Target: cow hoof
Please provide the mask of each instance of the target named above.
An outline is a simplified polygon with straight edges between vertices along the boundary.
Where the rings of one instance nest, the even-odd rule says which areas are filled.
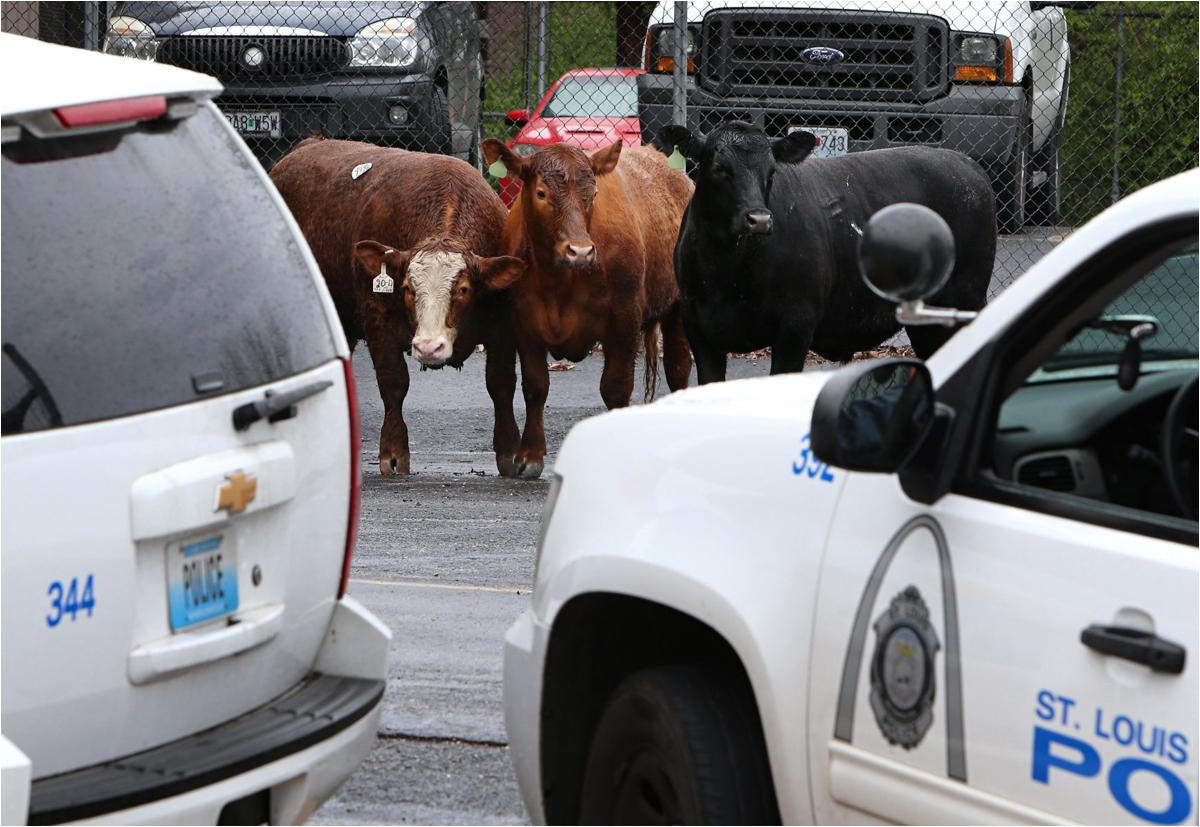
[[[387,457],[381,457],[380,462],[380,473],[382,476],[399,475],[406,475],[410,474],[409,458]]]
[[[531,461],[521,462],[517,463],[517,470],[516,477],[523,479],[537,479],[541,476],[543,469],[543,460]]]
[[[513,478],[518,476],[518,466],[515,455],[502,456],[497,455],[496,462],[499,473],[502,477]]]

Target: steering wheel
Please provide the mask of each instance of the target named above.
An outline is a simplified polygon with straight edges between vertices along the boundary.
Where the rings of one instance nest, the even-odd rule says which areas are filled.
[[[1199,376],[1194,378],[1177,391],[1168,408],[1164,419],[1161,438],[1162,459],[1168,488],[1180,514],[1189,519],[1197,520],[1197,453],[1198,447],[1197,412]]]

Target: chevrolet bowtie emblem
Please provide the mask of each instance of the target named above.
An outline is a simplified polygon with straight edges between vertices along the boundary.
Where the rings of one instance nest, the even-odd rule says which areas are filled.
[[[230,514],[237,514],[244,511],[248,504],[255,499],[257,488],[257,479],[246,475],[241,470],[227,475],[227,481],[218,488],[218,498],[215,510],[227,509]]]

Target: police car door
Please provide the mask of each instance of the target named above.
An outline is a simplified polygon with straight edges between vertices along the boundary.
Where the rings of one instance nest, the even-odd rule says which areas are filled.
[[[1136,273],[1099,288],[1092,278],[1085,299],[1065,282],[1060,302],[1013,325],[1011,336],[938,388],[938,401],[974,411],[978,461],[960,466],[949,492],[927,505],[910,498],[902,474],[848,473],[823,563],[811,664],[809,754],[817,822],[860,822],[870,817],[909,823],[988,822],[1196,823],[1198,720],[1198,568],[1195,518],[1170,517],[1166,499],[1148,494],[1140,507],[1119,504],[1139,493],[1118,490],[1107,464],[1140,448],[1150,452],[1158,419],[1191,385],[1190,426],[1195,437],[1196,266],[1194,241],[1189,251],[1171,247]],[[1094,362],[1072,380],[1037,361],[1044,383],[1011,381],[1021,353],[1037,353],[1033,343],[1091,302],[1103,317],[1114,309],[1158,315],[1162,346],[1174,330],[1173,361],[1155,361],[1147,348],[1141,378],[1129,392],[1117,389],[1117,365]],[[1080,421],[1097,427],[1063,449],[1022,450],[1047,428],[1077,434]],[[1192,293],[1172,305],[1178,309],[1140,306],[1141,295],[1177,295],[1181,288]],[[1122,270],[1110,255],[1104,269],[1109,279]],[[1195,465],[1190,466],[1190,499],[1195,508]],[[1171,279],[1158,291],[1152,279]]]

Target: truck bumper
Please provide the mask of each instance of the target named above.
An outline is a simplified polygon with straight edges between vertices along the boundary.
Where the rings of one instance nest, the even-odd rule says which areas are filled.
[[[434,143],[433,125],[444,121],[445,116],[433,113],[433,84],[431,79],[423,75],[386,76],[362,75],[341,77],[319,83],[261,86],[231,86],[215,101],[223,112],[280,112],[281,136],[274,138],[244,135],[249,144],[276,142],[290,145],[318,131],[328,137],[361,140],[384,144],[424,148]],[[404,106],[407,116],[406,123],[396,124],[389,120],[389,110],[396,105]]]
[[[505,721],[513,763],[524,802],[532,823],[545,825],[540,776],[540,714],[543,676],[548,630],[538,622],[532,608],[526,608],[505,634],[503,687]]]
[[[928,145],[958,150],[985,166],[994,168],[1008,162],[1015,151],[1025,102],[1024,91],[1018,86],[993,86],[953,84],[948,95],[922,104],[910,104],[782,98],[749,98],[721,97],[710,92],[687,78],[687,118],[689,128],[705,133],[725,120],[745,120],[760,126],[770,138],[781,137],[792,126],[842,127],[848,130],[850,152],[899,146]],[[638,77],[639,111],[643,140],[652,143],[660,128],[672,122],[672,76],[663,74],[646,74]]]

